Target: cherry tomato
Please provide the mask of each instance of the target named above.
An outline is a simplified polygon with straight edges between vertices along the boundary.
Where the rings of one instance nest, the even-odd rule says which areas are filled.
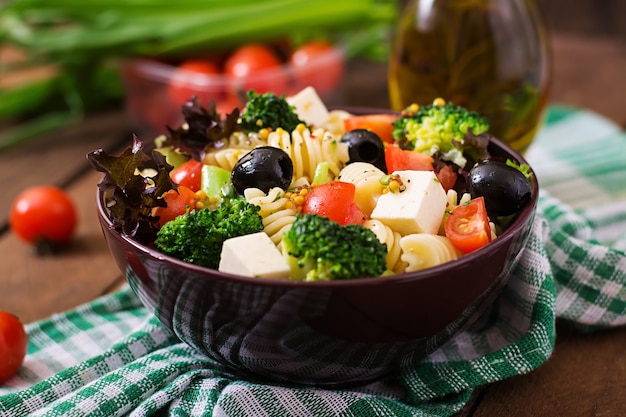
[[[24,327],[20,320],[14,315],[4,311],[0,311],[0,359],[0,384],[15,375],[22,365],[27,349],[27,336],[25,332]]]
[[[17,196],[12,205],[10,215],[10,226],[14,233],[24,241],[32,245],[59,244],[64,244],[70,241],[73,236],[77,223],[77,215],[74,203],[67,193],[61,189],[53,186],[35,186],[25,190]]]
[[[365,220],[365,215],[354,202],[355,188],[354,184],[340,181],[333,181],[319,185],[314,186],[305,197],[302,212],[316,214],[320,216],[326,217],[342,225],[351,224],[363,224]]]
[[[392,123],[399,118],[398,116],[393,114],[371,114],[367,115],[354,115],[349,117],[344,120],[344,127],[346,131],[353,130],[359,128],[371,130],[377,134],[384,143],[388,143],[390,144],[394,142],[392,135],[393,127]]]
[[[203,106],[207,106],[210,101],[221,99],[224,93],[224,89],[220,83],[221,72],[218,65],[208,60],[190,60],[181,62],[171,76],[168,85],[168,89],[170,100],[177,106],[183,105],[195,95]]]
[[[263,44],[251,43],[242,46],[235,50],[226,60],[224,67],[224,72],[233,85],[231,87],[232,92],[237,96],[250,90],[254,90],[258,93],[273,92],[276,94],[284,94],[287,88],[287,78],[285,72],[281,70],[282,62],[276,52],[269,46]]]
[[[463,205],[456,207],[447,218],[444,224],[445,233],[455,247],[465,253],[470,253],[488,244],[491,240],[491,230],[487,213],[483,197],[478,197]]]
[[[312,86],[321,94],[326,94],[332,92],[339,84],[343,75],[344,69],[344,63],[343,56],[340,50],[330,43],[323,41],[312,41],[302,45],[294,50],[289,57],[289,62],[294,69],[294,76],[296,84],[296,90],[299,91],[308,86]]]
[[[388,173],[392,173],[395,171],[411,170],[432,171],[434,170],[432,157],[428,155],[410,150],[404,150],[395,145],[387,145],[385,148],[385,162],[387,167]]]
[[[170,176],[174,182],[190,189],[194,192],[200,191],[201,185],[201,172],[203,163],[192,158],[190,159],[174,169],[170,172]]]
[[[196,197],[196,193],[189,188],[184,186],[179,186],[177,190],[170,190],[164,193],[163,197],[167,204],[167,207],[157,207],[153,210],[152,214],[159,217],[159,227],[163,226],[167,222],[172,220],[178,216],[183,214],[195,208]]]

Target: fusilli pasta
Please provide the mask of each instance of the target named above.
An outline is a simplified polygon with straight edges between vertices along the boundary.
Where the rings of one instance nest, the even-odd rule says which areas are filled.
[[[369,216],[374,208],[378,199],[382,192],[383,186],[379,180],[386,174],[372,164],[365,162],[353,162],[344,167],[339,174],[338,179],[342,181],[351,183],[355,185],[355,202],[364,213]]]
[[[339,170],[348,162],[349,158],[347,144],[338,142],[333,134],[321,128],[316,129],[312,132],[306,128],[304,129],[296,129],[290,133],[282,129],[278,129],[270,133],[268,137],[268,145],[277,147],[283,150],[291,157],[294,167],[294,178],[306,177],[311,181],[318,163],[323,162],[329,162],[329,172],[333,178],[339,174]]]
[[[274,244],[279,246],[282,240],[282,236],[289,230],[297,214],[296,210],[287,206],[288,199],[284,196],[285,191],[278,187],[274,187],[266,195],[262,190],[255,188],[249,188],[245,190],[244,196],[249,203],[257,205],[261,208],[259,213],[263,219],[264,232],[269,235]]]
[[[401,258],[401,248],[399,243],[401,236],[398,232],[395,232],[378,220],[366,220],[363,226],[373,231],[376,235],[381,243],[386,243],[388,252],[386,260],[388,270],[397,274],[405,271],[408,264],[403,260]]]
[[[406,272],[410,272],[420,270],[442,264],[459,258],[462,254],[455,248],[447,237],[434,234],[420,233],[403,236],[399,241],[402,252],[400,259],[407,263]]]

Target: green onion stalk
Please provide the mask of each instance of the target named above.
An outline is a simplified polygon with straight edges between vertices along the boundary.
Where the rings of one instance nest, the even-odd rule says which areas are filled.
[[[0,150],[32,138],[41,133],[79,121],[88,112],[118,105],[125,93],[115,63],[126,57],[142,56],[168,58],[190,57],[199,52],[228,50],[250,41],[261,42],[287,38],[295,42],[322,37],[342,44],[347,58],[361,57],[379,60],[387,59],[389,29],[396,20],[398,13],[398,0],[264,0],[150,0],[90,0],[87,8],[81,0],[9,0],[0,9],[0,48],[10,46],[26,52],[27,61],[9,64],[0,62],[0,74],[45,65],[55,67],[54,76],[11,87],[0,87],[0,123],[11,121],[11,128],[0,133]]]

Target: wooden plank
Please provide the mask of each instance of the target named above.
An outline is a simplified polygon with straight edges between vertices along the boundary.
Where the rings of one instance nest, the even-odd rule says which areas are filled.
[[[117,286],[121,281],[121,274],[109,251],[96,216],[96,185],[102,175],[94,171],[84,176],[77,182],[68,188],[68,192],[75,202],[79,216],[79,224],[75,238],[69,246],[59,253],[42,257],[35,255],[31,247],[21,242],[11,233],[5,233],[0,239],[0,251],[2,258],[0,265],[0,289],[0,310],[10,311],[19,316],[24,322],[29,322],[47,317],[55,313],[64,311],[91,300]]]
[[[61,131],[53,132],[28,142],[0,152],[0,187],[3,191],[0,206],[0,230],[6,227],[10,203],[18,194],[22,190],[29,186],[45,184],[63,186],[90,167],[86,159],[87,153],[98,148],[102,148],[109,151],[118,147],[126,140],[129,144],[131,140],[128,124],[123,114],[118,111],[114,111],[106,113],[90,116],[85,122],[79,123]]]
[[[115,287],[120,281],[120,274],[107,248],[96,216],[95,205],[96,185],[101,175],[91,168],[86,159],[86,154],[90,151],[100,148],[113,152],[121,143],[130,144],[131,138],[125,118],[119,111],[91,116],[83,123],[42,137],[25,144],[0,153],[0,186],[3,190],[0,218],[0,247],[1,260],[0,265],[0,309],[7,310],[19,315],[27,323],[73,307],[90,300]],[[66,188],[76,204],[79,215],[79,225],[74,242],[61,253],[45,257],[36,257],[31,247],[18,240],[7,228],[10,204],[20,191],[27,187],[41,184],[52,184]]]
[[[479,417],[506,416],[510,417],[535,416],[591,416],[620,417],[626,415],[626,356],[623,351],[626,344],[626,327],[601,331],[589,334],[579,333],[562,325],[557,328],[558,340],[553,356],[542,366],[529,374],[503,381],[489,386],[472,416]]]
[[[623,90],[624,76],[626,72],[626,42],[620,42],[610,38],[596,38],[577,36],[560,36],[556,35],[552,37],[553,67],[553,81],[550,99],[552,103],[569,105],[592,110],[613,120],[622,126],[626,127],[626,114]]]

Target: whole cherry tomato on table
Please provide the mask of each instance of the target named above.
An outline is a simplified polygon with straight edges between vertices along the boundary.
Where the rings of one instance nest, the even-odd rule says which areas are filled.
[[[65,191],[55,186],[35,186],[25,190],[17,196],[12,205],[10,213],[10,227],[17,236],[24,241],[41,249],[45,249],[49,245],[54,246],[68,243],[72,239],[77,223],[77,212],[73,201]]]
[[[22,365],[27,349],[27,336],[25,332],[24,327],[20,320],[14,315],[8,312],[0,311],[0,384],[14,376]]]

